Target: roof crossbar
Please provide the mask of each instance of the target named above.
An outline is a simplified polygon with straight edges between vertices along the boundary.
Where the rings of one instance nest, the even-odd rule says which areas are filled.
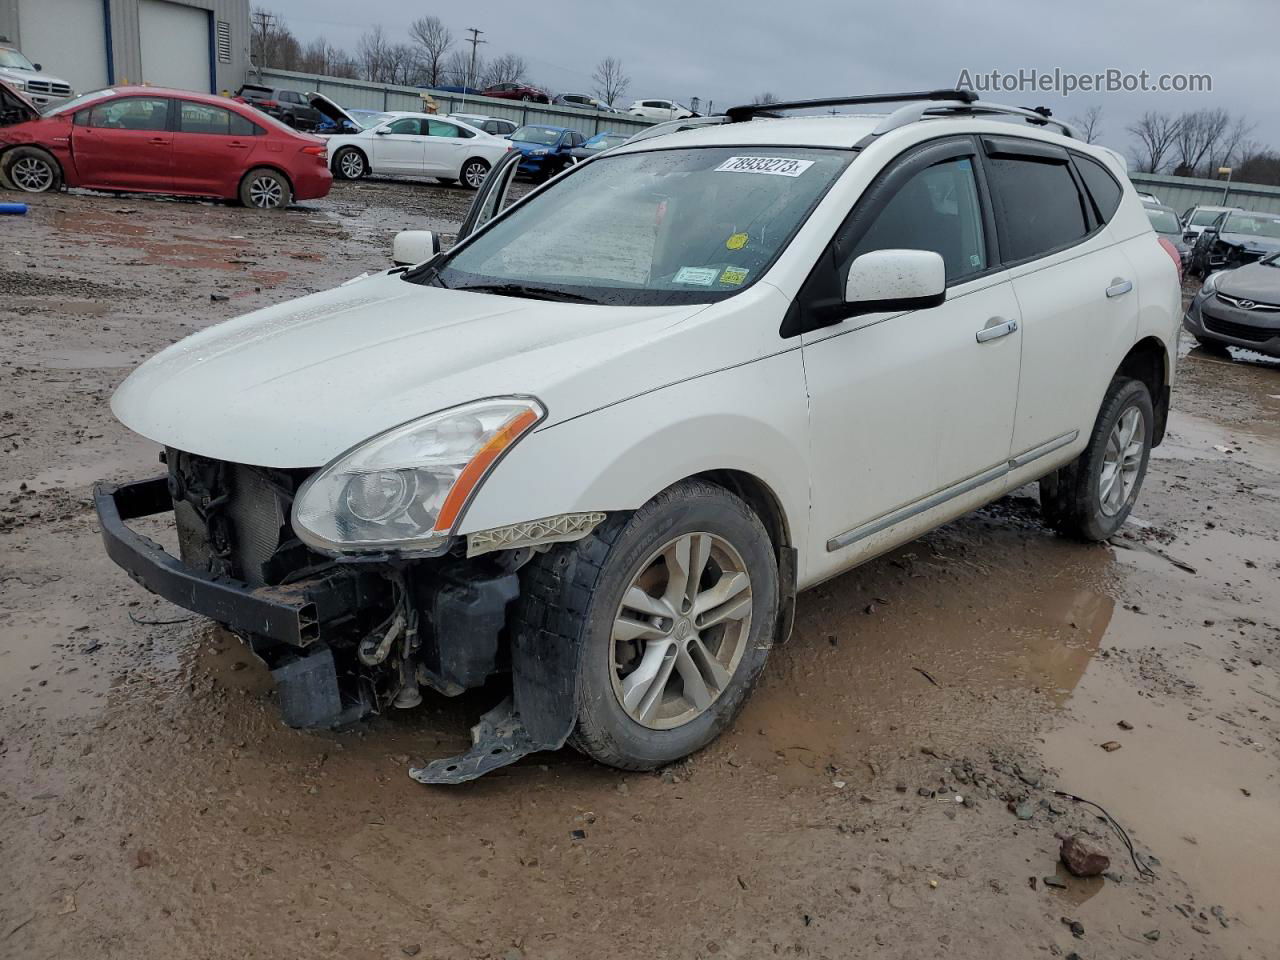
[[[934,102],[943,101],[969,104],[979,99],[974,91],[955,89],[936,90],[790,101],[761,104],[742,105],[729,108],[725,113],[730,122],[748,121],[758,116],[774,117],[778,111],[802,109],[813,109],[910,101],[923,101]]]

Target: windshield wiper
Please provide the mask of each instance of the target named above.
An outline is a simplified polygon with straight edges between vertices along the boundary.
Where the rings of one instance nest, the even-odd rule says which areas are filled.
[[[599,300],[584,295],[543,287],[514,283],[500,283],[498,284],[483,284],[453,287],[454,290],[468,291],[549,301],[599,304]]]

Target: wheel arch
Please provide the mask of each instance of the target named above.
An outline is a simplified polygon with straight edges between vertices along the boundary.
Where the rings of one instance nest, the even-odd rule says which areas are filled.
[[[1168,350],[1164,342],[1153,334],[1139,340],[1128,352],[1117,369],[1116,376],[1139,380],[1147,386],[1155,412],[1153,446],[1161,444],[1166,428],[1170,402],[1171,364]]]
[[[287,171],[277,164],[267,162],[257,163],[249,167],[239,179],[237,183],[237,197],[240,190],[249,176],[256,171],[261,170],[268,170],[283,177],[288,185],[291,194],[296,193],[293,180]]]
[[[353,143],[343,143],[333,150],[330,156],[330,160],[329,164],[331,172],[336,172],[334,168],[338,157],[343,151],[349,149],[354,150],[363,157],[366,167],[366,172],[370,172],[370,160],[368,152],[363,149],[359,144]]]
[[[722,487],[742,499],[760,519],[769,535],[776,551],[793,546],[789,521],[776,492],[763,480],[751,473],[738,469],[714,469],[694,474],[685,479],[700,479]]]
[[[48,155],[57,167],[64,187],[67,183],[67,165],[54,151],[39,143],[33,142],[20,142],[0,146],[0,180],[7,181],[7,175],[3,175],[3,167],[7,156],[15,150],[23,148],[37,149]]]

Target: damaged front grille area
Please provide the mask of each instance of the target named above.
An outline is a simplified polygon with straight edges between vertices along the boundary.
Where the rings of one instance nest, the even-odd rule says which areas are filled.
[[[169,448],[165,457],[169,470],[169,489],[174,505],[181,555],[185,564],[218,577],[233,578],[253,586],[280,585],[296,572],[325,563],[328,559],[309,551],[294,535],[288,520],[294,497],[309,470],[282,470],[230,463],[203,457]]]

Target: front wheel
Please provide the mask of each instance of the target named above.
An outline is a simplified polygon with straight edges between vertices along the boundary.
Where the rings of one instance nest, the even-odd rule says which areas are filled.
[[[1086,448],[1076,460],[1042,479],[1039,484],[1042,510],[1048,523],[1063,535],[1086,541],[1100,541],[1112,536],[1126,520],[1135,502],[1147,469],[1154,431],[1155,418],[1152,399],[1146,385],[1138,380],[1116,377],[1109,387]]]
[[[769,538],[759,519],[740,498],[714,484],[690,480],[672,486],[631,515],[613,515],[586,540],[557,546],[529,566],[516,629],[554,631],[560,643],[581,644],[578,717],[571,743],[582,752],[607,765],[630,770],[652,769],[682,758],[708,744],[733,720],[767,660],[775,636],[779,593],[777,563]]]
[[[340,149],[334,157],[332,165],[334,173],[341,179],[350,180],[361,179],[368,171],[367,162],[363,153],[357,148],[348,146]]]
[[[460,181],[467,189],[476,190],[483,184],[490,168],[487,162],[478,158],[471,158],[464,163],[460,172]]]
[[[275,210],[287,208],[292,199],[290,185],[284,176],[278,172],[267,168],[257,168],[249,172],[242,181],[239,192],[240,201],[244,206],[264,210]]]
[[[13,149],[4,155],[3,168],[4,175],[14,187],[24,192],[35,193],[55,191],[62,185],[62,172],[57,160],[45,150],[36,147],[22,146]]]

